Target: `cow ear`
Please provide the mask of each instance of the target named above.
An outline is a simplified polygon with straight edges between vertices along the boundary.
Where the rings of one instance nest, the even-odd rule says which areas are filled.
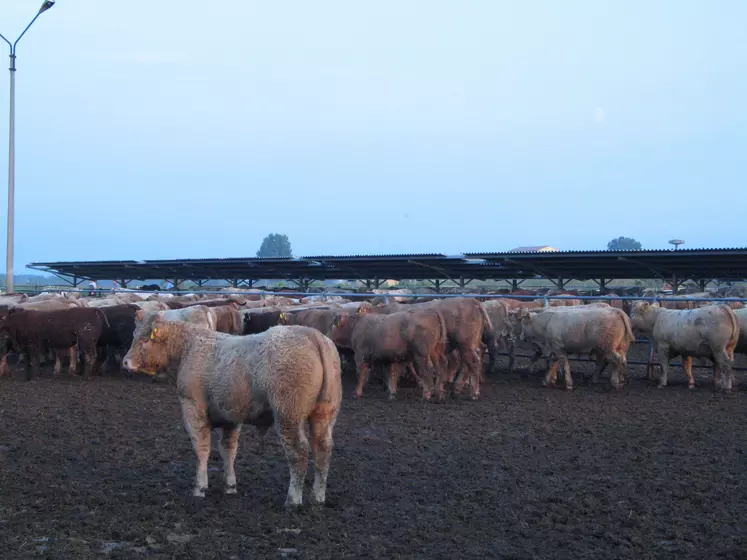
[[[143,317],[144,314],[142,309],[138,309],[138,310],[136,313],[136,318],[138,321],[142,321]]]
[[[160,333],[159,328],[155,327],[154,327],[151,333],[150,340],[156,340],[158,337],[159,339]]]

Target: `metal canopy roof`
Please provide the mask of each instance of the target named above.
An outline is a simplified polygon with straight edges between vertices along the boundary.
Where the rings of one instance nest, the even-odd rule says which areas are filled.
[[[451,280],[468,279],[522,279],[540,277],[555,279],[626,279],[639,278],[720,279],[740,280],[747,279],[747,248],[724,249],[651,250],[637,251],[572,251],[517,253],[470,253],[453,256],[436,254],[329,256],[318,256],[291,258],[247,258],[123,261],[94,261],[31,263],[28,268],[63,276],[99,280],[138,280],[161,279],[198,280],[261,280],[280,279],[293,280],[380,279],[415,280],[432,279]]]

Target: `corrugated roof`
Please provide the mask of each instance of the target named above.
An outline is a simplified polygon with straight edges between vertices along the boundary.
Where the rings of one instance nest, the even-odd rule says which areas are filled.
[[[541,277],[570,279],[657,278],[713,278],[747,279],[747,248],[718,248],[714,249],[679,249],[624,251],[570,251],[467,253],[462,255],[424,254],[359,255],[270,258],[212,258],[169,260],[84,261],[32,263],[27,267],[51,273],[84,279],[108,280],[113,279],[140,280],[162,278],[202,280],[221,279],[225,280],[296,279],[305,278],[317,280],[340,279],[519,279]]]

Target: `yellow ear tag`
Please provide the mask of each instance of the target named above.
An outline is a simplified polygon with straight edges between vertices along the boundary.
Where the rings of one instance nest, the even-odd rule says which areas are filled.
[[[154,328],[149,339],[154,340],[158,332],[158,329],[156,328]]]

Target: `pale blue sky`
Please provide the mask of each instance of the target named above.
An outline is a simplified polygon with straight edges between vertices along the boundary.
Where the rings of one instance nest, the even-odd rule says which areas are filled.
[[[31,261],[252,256],[267,232],[288,233],[296,255],[507,250],[517,245],[550,244],[561,249],[598,249],[618,235],[634,236],[647,248],[661,248],[674,236],[685,239],[688,247],[743,246],[747,139],[747,1],[521,1],[476,0],[276,1],[60,0],[39,19],[19,45],[17,81],[16,268]],[[0,84],[0,249],[4,263],[8,79],[4,70]],[[41,0],[4,0],[0,5],[0,33],[15,37],[37,10]]]

